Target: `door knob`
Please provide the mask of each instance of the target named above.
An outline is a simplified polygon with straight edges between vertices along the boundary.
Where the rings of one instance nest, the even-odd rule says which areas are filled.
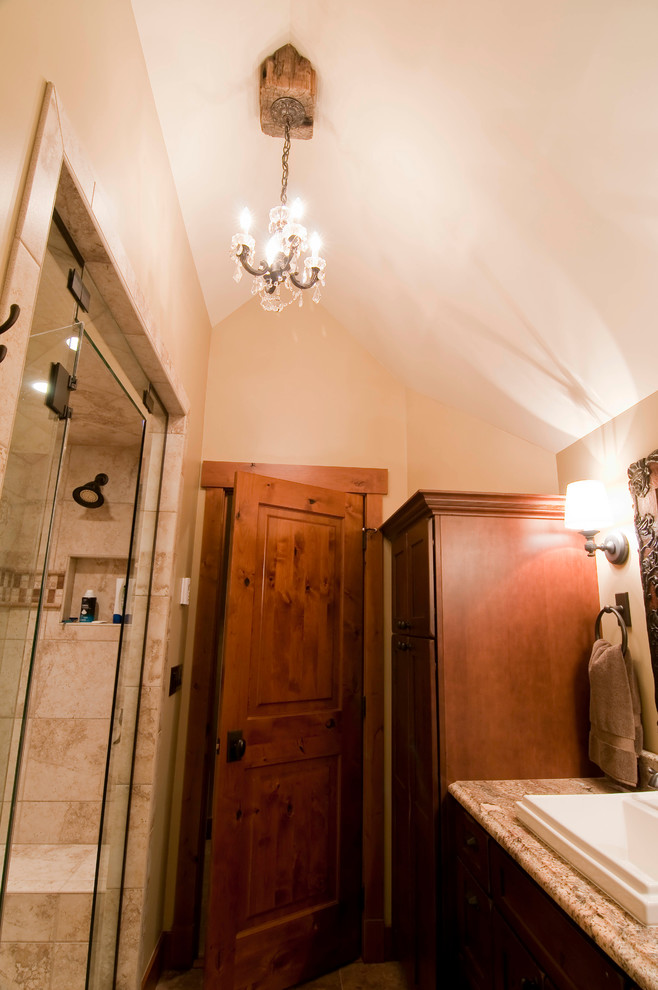
[[[243,737],[242,730],[232,730],[227,733],[227,762],[239,762],[243,757],[246,750],[246,742]]]

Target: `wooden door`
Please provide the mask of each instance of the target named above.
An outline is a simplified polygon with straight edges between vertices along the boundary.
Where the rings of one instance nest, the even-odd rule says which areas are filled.
[[[277,990],[305,980],[357,957],[360,948],[362,739],[363,497],[239,472],[236,479],[224,651],[222,695],[214,789],[211,881],[204,984],[205,990]]]

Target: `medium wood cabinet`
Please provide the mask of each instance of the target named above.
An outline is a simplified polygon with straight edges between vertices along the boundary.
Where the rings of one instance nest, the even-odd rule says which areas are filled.
[[[449,782],[460,779],[505,779],[593,775],[596,771],[587,758],[588,696],[587,665],[599,603],[595,562],[583,552],[581,537],[564,529],[562,497],[548,496],[421,491],[412,497],[381,528],[391,543],[392,576],[393,928],[394,948],[405,969],[410,988],[436,990],[438,969],[445,971],[454,922],[446,884],[448,848],[446,837],[445,798]],[[478,924],[471,923],[472,938],[477,938]]]

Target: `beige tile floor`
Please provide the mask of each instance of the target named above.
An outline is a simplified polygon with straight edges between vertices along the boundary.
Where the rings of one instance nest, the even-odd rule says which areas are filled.
[[[297,990],[407,990],[401,967],[395,962],[376,964],[365,964],[359,961],[303,985]],[[194,969],[184,973],[164,973],[157,984],[157,990],[203,990],[203,970]]]

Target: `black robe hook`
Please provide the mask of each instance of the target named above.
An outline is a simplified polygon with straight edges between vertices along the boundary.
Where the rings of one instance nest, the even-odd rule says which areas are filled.
[[[6,321],[0,325],[0,335],[9,330],[16,322],[20,314],[20,308],[18,304],[11,304],[9,315]],[[0,363],[3,361],[7,353],[7,347],[4,345],[0,345]]]

